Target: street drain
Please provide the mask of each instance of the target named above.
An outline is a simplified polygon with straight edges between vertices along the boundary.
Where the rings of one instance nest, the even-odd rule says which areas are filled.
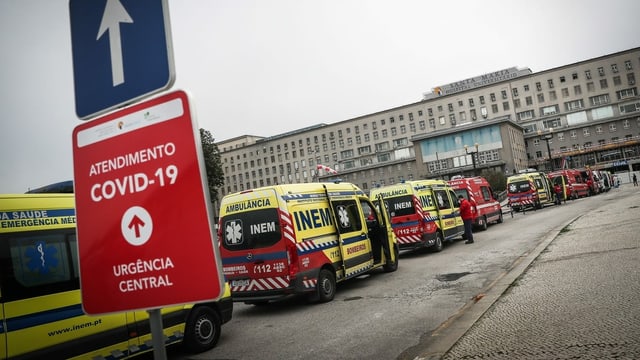
[[[440,274],[436,275],[436,279],[440,281],[454,281],[459,279],[464,276],[471,274],[471,272],[460,272],[462,273],[458,273]]]

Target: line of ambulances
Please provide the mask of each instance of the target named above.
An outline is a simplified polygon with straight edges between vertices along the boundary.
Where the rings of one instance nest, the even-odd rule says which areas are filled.
[[[374,205],[361,189],[350,183],[310,183],[269,186],[227,195],[221,201],[218,239],[220,244],[224,275],[230,284],[233,300],[254,304],[261,304],[292,294],[304,294],[313,302],[327,302],[334,298],[337,283],[380,268],[387,273],[397,270],[399,249],[383,201]]]
[[[464,233],[464,225],[460,216],[458,199],[453,189],[443,180],[413,180],[387,186],[375,188],[371,190],[372,199],[381,195],[390,210],[392,227],[397,239],[400,249],[407,250],[421,248],[430,248],[437,252],[442,250],[444,241],[452,241]]]
[[[82,308],[79,281],[75,204],[73,194],[48,194],[35,194],[0,195],[0,359],[121,359],[153,350],[151,338],[148,311],[133,311],[96,316],[85,315]],[[182,343],[189,352],[202,352],[215,346],[219,338],[222,324],[231,320],[233,305],[228,287],[222,299],[214,302],[168,307],[161,310],[164,328],[165,344]]]
[[[543,172],[538,171],[534,169],[527,169],[519,172],[518,174],[507,177],[507,194],[510,206],[513,210],[518,211],[523,210],[529,207],[535,209],[540,209],[549,204],[553,204],[554,198],[553,187],[547,175]]]

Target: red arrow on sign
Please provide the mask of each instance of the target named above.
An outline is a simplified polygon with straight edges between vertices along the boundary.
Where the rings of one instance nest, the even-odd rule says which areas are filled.
[[[136,215],[134,215],[131,221],[128,226],[129,229],[134,229],[135,233],[135,237],[138,238],[140,237],[140,227],[142,227],[146,224]]]

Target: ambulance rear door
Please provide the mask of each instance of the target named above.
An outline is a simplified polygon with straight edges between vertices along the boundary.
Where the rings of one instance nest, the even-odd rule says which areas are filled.
[[[256,191],[249,191],[227,197],[222,201],[221,208],[220,232],[221,250],[224,274],[229,283],[234,300],[250,297],[275,297],[282,294],[290,285],[288,253],[288,248],[295,252],[295,238],[291,224],[291,218],[281,200],[273,187]]]
[[[460,234],[460,222],[459,209],[456,202],[451,198],[454,193],[443,187],[434,187],[432,190],[439,215],[440,227],[443,232],[445,240],[451,240]]]
[[[332,215],[337,232],[339,248],[341,254],[342,262],[341,266],[336,271],[336,276],[337,280],[346,279],[357,276],[368,271],[373,267],[374,263],[371,240],[369,239],[366,221],[358,200],[355,196],[329,190],[326,185],[323,185],[329,202]]]

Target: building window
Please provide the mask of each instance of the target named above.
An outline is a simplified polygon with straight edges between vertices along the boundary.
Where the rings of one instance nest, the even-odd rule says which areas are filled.
[[[530,88],[528,84],[527,84],[523,86],[525,92],[528,92]]]
[[[629,86],[635,85],[635,77],[634,73],[628,73],[627,76],[627,81]]]
[[[496,97],[494,93],[491,93],[490,96],[491,101],[494,102],[496,101]]]
[[[428,108],[428,116],[433,116],[433,113],[432,108]]]
[[[609,131],[611,132],[615,132],[616,130],[616,124],[614,123],[610,123],[609,126]]]
[[[419,123],[419,128],[420,130],[424,130],[426,129],[425,122],[424,120],[420,120]],[[430,124],[432,120],[433,120],[435,119],[430,119]],[[435,126],[435,123],[434,124]]]
[[[570,111],[584,108],[584,103],[582,99],[578,99],[580,100],[576,100],[568,102],[565,103],[565,107],[566,111]]]
[[[462,100],[458,100],[458,105],[459,107],[463,107],[464,105]]]
[[[404,116],[403,115],[399,115],[399,117],[398,115],[399,121],[403,121],[404,120]]]
[[[531,96],[527,96],[526,98],[525,96],[525,100],[526,106],[531,106],[533,103],[532,98]]]
[[[592,77],[591,78],[591,74],[590,70],[586,70],[585,73],[586,80],[587,79],[591,79]]]
[[[450,120],[450,124],[452,125],[456,125],[456,119],[455,114],[450,114],[449,116]]]
[[[581,87],[580,85],[575,85],[574,88],[574,93],[576,96],[581,95],[582,92]]]
[[[595,125],[595,130],[597,134],[599,134],[603,133],[603,130],[601,125],[597,125],[596,127]]]
[[[452,103],[449,103],[448,105],[448,109],[451,113],[453,111],[453,107]]]
[[[569,92],[568,88],[563,88],[561,89],[562,97],[564,98],[569,97]]]
[[[423,116],[423,111],[421,110],[419,110],[418,113],[419,116]]]
[[[485,104],[485,100],[484,96],[479,96],[479,100],[481,105]]]
[[[549,92],[549,97],[550,101],[553,101],[557,99],[556,91],[554,90],[550,91]]]
[[[588,127],[584,127],[586,128],[583,128],[583,136],[586,137],[590,136],[590,129]]]
[[[501,90],[501,93],[502,99],[507,99],[507,91],[505,90]]]
[[[383,129],[382,132],[382,137],[384,138],[388,137],[388,131],[387,129]],[[393,132],[395,132],[395,128],[396,127],[392,128]]]
[[[409,117],[409,121],[413,121],[414,119],[413,113],[410,112],[408,115]]]
[[[410,132],[416,132],[416,128],[415,123],[410,123]]]
[[[542,87],[540,82],[536,82],[536,85],[535,83],[537,91],[542,91]]]
[[[444,125],[446,124],[445,117],[443,116],[439,116],[439,123],[440,125]]]
[[[518,97],[518,90],[517,88],[513,88],[512,91],[513,97]]]
[[[624,89],[616,92],[616,93],[618,100],[621,100],[626,98],[633,97],[637,96],[637,93],[636,88],[630,88],[628,89]]]
[[[620,86],[622,84],[620,76],[614,76],[613,78],[614,86]]]
[[[443,109],[442,105],[438,105],[437,108],[438,112],[442,112],[443,110]]]
[[[632,64],[630,60],[626,60],[625,62],[625,66],[626,70],[632,70]]]
[[[468,99],[469,107],[474,107],[474,100],[473,98],[470,98]]]
[[[610,102],[609,94],[601,94],[603,95],[594,96],[589,98],[589,99],[591,106],[597,106],[607,104]]]
[[[604,68],[602,67],[598,67],[598,74],[601,76],[605,76]]]
[[[588,82],[587,84],[587,88],[588,92],[594,92],[595,90],[595,86],[593,82]]]
[[[618,71],[618,69],[617,64],[611,64],[611,70],[613,73],[617,73]]]
[[[608,84],[607,79],[601,79],[600,82],[600,88],[602,89],[606,89],[608,88]]]
[[[372,123],[372,129],[375,130],[377,129],[377,124],[374,120]]]
[[[429,120],[429,124],[430,128],[434,128],[435,130],[436,126],[435,120],[434,118],[430,118]],[[425,130],[424,125],[424,120],[421,125],[421,130]]]
[[[494,114],[498,113],[498,105],[496,104],[492,104],[492,111]]]
[[[553,79],[548,79],[548,87],[550,88],[554,88],[554,86]]]
[[[544,101],[544,95],[543,93],[539,93],[537,96],[538,100],[538,102],[543,103]]]
[[[567,80],[565,80],[565,76],[560,76],[560,78],[559,78],[561,83],[563,83]]]
[[[505,101],[504,103],[503,101],[503,109],[504,111],[508,111],[510,109],[509,102]]]
[[[571,130],[570,134],[571,138],[577,138],[577,131],[575,130]]]

